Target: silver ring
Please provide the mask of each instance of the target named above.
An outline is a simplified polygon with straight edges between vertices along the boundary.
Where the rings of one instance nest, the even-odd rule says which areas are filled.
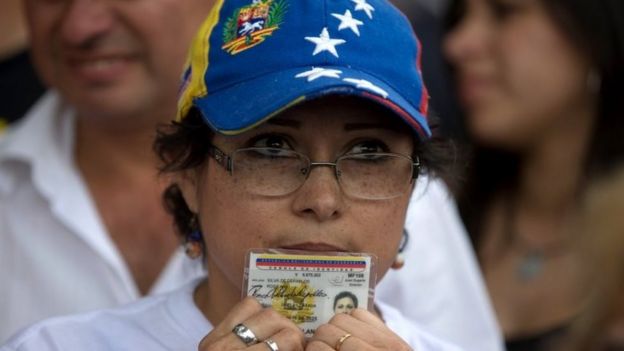
[[[239,323],[233,328],[232,332],[244,343],[248,346],[250,346],[258,343],[259,342],[257,338],[253,332],[247,327],[241,323]]]
[[[279,351],[279,348],[276,342],[271,339],[266,339],[264,342],[269,348],[272,351]]]

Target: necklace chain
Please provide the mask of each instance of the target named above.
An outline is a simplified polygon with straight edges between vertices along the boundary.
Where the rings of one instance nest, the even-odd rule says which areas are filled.
[[[541,250],[533,249],[523,254],[523,255],[520,259],[520,261],[517,265],[515,274],[518,279],[523,282],[529,282],[533,280],[539,276],[542,272],[545,264],[546,258],[544,254]]]
[[[520,250],[520,256],[519,261],[516,265],[515,270],[515,275],[518,280],[525,283],[529,283],[542,275],[548,260],[564,252],[567,247],[566,243],[554,246],[544,247],[538,247],[528,244],[524,238],[517,232],[514,219],[515,207],[511,198],[507,203],[507,209],[504,221],[504,228],[510,245]]]

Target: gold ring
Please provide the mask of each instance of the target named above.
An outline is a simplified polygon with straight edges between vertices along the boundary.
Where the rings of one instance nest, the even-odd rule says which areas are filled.
[[[350,333],[346,333],[348,334],[343,335],[337,342],[335,346],[335,350],[338,351],[339,351],[342,345],[348,338],[352,336]]]

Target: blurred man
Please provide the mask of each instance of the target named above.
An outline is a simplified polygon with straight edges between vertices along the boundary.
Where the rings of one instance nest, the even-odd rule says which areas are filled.
[[[171,120],[175,111],[176,91],[190,41],[200,23],[213,5],[212,0],[145,0],[123,1],[95,0],[25,0],[34,62],[43,80],[52,90],[42,98],[20,124],[6,133],[0,141],[0,297],[0,342],[19,328],[44,317],[111,306],[131,301],[143,295],[167,291],[203,273],[200,267],[185,259],[173,234],[172,220],[164,211],[160,198],[162,188],[158,181],[151,145],[155,128],[159,123]]]

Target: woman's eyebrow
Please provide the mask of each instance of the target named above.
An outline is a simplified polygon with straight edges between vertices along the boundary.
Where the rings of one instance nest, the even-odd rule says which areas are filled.
[[[267,124],[271,124],[281,126],[289,127],[293,128],[300,129],[301,125],[301,122],[296,120],[288,119],[272,118],[267,121]]]
[[[400,132],[404,130],[398,124],[376,123],[347,123],[344,127],[344,131],[364,130],[371,129],[382,129],[389,130],[395,132]]]

